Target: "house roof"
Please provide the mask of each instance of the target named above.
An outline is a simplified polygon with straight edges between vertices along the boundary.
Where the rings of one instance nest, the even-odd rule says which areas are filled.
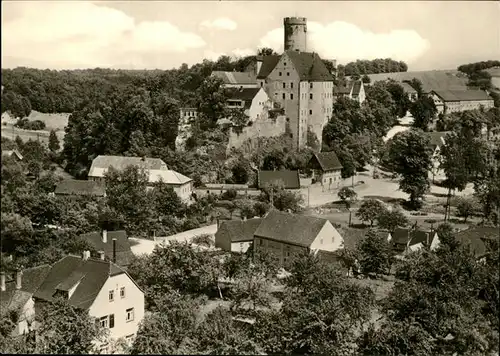
[[[126,272],[114,264],[108,261],[90,259],[84,260],[76,256],[67,256],[52,265],[52,267],[43,282],[35,293],[33,297],[47,301],[53,301],[55,292],[59,286],[68,289],[77,286],[68,301],[73,306],[85,309],[89,308],[110,276],[121,274]],[[78,284],[76,277],[82,275]],[[72,286],[68,287],[72,282]]]
[[[479,90],[433,90],[434,93],[441,98],[444,102],[465,101],[488,100],[494,101],[485,91]]]
[[[281,170],[279,171],[258,171],[258,187],[263,188],[267,185],[271,184],[275,184],[282,183],[285,189],[299,189],[300,187],[299,171]]]
[[[408,228],[396,228],[392,234],[391,233],[392,238],[392,242],[397,245],[405,245],[412,246],[420,243],[425,244],[430,244],[436,235],[435,231],[431,233],[430,231],[417,230],[413,230]]]
[[[353,87],[352,94],[353,95],[359,95],[359,94],[361,90],[362,84],[363,84],[361,80],[357,80],[352,83],[352,89]]]
[[[326,67],[324,63],[317,53],[302,52],[294,51],[285,51],[286,55],[289,57],[297,72],[301,81],[333,81],[333,77]]]
[[[463,230],[455,234],[455,239],[463,244],[469,245],[472,250],[478,257],[483,255],[487,252],[487,247],[484,241],[493,240],[498,240],[500,236],[500,232],[499,228],[493,227],[480,227],[478,226]]]
[[[215,235],[216,240],[228,240],[232,242],[238,242],[253,241],[253,237],[255,232],[263,219],[257,218],[253,218],[245,221],[241,220],[231,220],[222,222],[220,226]]]
[[[138,166],[145,169],[156,170],[166,170],[167,166],[163,160],[157,158],[139,157],[111,156],[99,155],[94,159],[90,168],[88,176],[95,177],[104,177],[104,175],[111,166],[118,170],[123,170],[129,166]]]
[[[359,242],[360,242],[364,239],[368,232],[367,230],[348,227],[344,227],[338,232],[342,235],[344,243],[344,248],[354,250]],[[375,233],[378,236],[387,239],[389,233],[385,231],[380,230],[376,230]]]
[[[308,247],[312,244],[323,227],[328,221],[328,220],[311,216],[298,215],[271,210],[263,220],[255,232],[255,236],[260,237],[267,238],[287,243]]]
[[[101,183],[96,181],[82,180],[76,180],[68,179],[60,182],[57,186],[55,190],[55,194],[64,195],[75,195],[98,196],[105,196],[105,186]]]
[[[92,232],[80,235],[80,237],[89,243],[97,251],[104,251],[106,257],[110,260],[112,260],[113,254],[113,238],[116,238],[116,263],[120,266],[128,266],[134,256],[131,250],[130,242],[127,237],[127,233],[123,230],[117,231],[107,231],[107,241],[105,244],[102,240],[102,232]]]
[[[241,100],[245,102],[245,108],[250,108],[252,101],[262,88],[231,88],[227,90],[228,94],[228,100]]]
[[[1,315],[10,310],[16,310],[24,306],[38,288],[50,270],[50,265],[43,265],[37,267],[25,269],[23,270],[21,287],[20,291],[16,289],[16,278],[14,273],[6,275],[6,291],[0,291],[0,315]]]
[[[444,140],[445,136],[450,132],[448,131],[445,131],[441,132],[426,132],[425,135],[429,140],[430,141],[429,145],[434,149],[437,147],[441,147],[444,143]]]
[[[339,170],[343,168],[337,156],[334,151],[330,151],[328,152],[324,152],[314,153],[313,158],[312,156],[311,160],[316,160],[316,161],[319,165],[323,171]]]
[[[173,170],[154,170],[152,168],[149,172],[149,182],[153,183],[160,182],[160,178],[164,183],[172,185],[180,185],[185,184],[193,180],[192,179],[181,174]]]
[[[402,90],[406,93],[417,93],[417,91],[409,84],[405,82],[402,82],[398,84],[404,89]]]
[[[266,79],[267,77],[272,71],[275,68],[281,57],[280,55],[268,55],[262,57],[262,63],[261,67],[257,76],[257,79]]]
[[[235,72],[225,71],[213,71],[212,76],[219,78],[226,84],[231,84],[235,85],[240,84],[242,85],[247,84],[256,84],[256,78],[254,74],[250,72],[239,72],[233,71]]]
[[[422,84],[422,89],[424,93],[428,93],[434,90],[438,90],[442,89],[447,90],[466,90],[468,80],[467,76],[455,70],[433,70],[429,71],[417,71],[401,72],[389,73],[369,74],[372,83],[385,80],[392,79],[398,82],[409,81],[416,77]]]
[[[8,150],[2,151],[2,155],[9,156],[15,155],[17,156],[19,160],[21,160],[23,159],[23,155],[16,149],[12,149],[14,150]]]
[[[351,90],[351,86],[349,85],[347,86],[334,86],[333,91],[334,95],[337,94],[343,94],[347,95],[350,94]]]

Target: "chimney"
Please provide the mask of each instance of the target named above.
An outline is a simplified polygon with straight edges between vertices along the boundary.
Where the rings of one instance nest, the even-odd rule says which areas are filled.
[[[90,257],[90,251],[83,251],[82,259],[85,261]]]
[[[22,286],[22,271],[20,268],[16,270],[16,289],[20,290]]]
[[[102,241],[103,243],[107,243],[107,230],[105,229],[103,229],[102,234]]]
[[[6,291],[6,276],[4,271],[1,271],[0,273],[0,277],[1,291]]]
[[[112,239],[113,247],[113,254],[112,259],[113,263],[116,263],[116,240],[117,242],[116,238],[114,238]]]
[[[98,251],[100,259],[103,260],[105,260],[105,252],[103,251]]]

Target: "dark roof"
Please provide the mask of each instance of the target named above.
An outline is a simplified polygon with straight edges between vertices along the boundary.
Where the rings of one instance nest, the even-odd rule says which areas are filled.
[[[285,54],[289,57],[297,72],[301,81],[305,80],[308,81],[334,81],[332,74],[329,72],[324,63],[317,53],[302,52],[294,51],[286,51]]]
[[[227,90],[228,96],[228,100],[241,100],[245,102],[245,107],[248,108],[251,106],[252,101],[257,94],[263,88],[231,88]]]
[[[299,171],[281,170],[279,171],[258,171],[258,187],[263,188],[267,185],[272,184],[276,184],[280,183],[284,184],[284,189],[299,189],[300,187]]]
[[[432,148],[435,149],[436,147],[440,147],[443,145],[443,141],[441,140],[450,132],[446,131],[442,131],[444,132],[429,132],[425,133],[425,137],[426,135],[428,139],[429,138],[430,143],[429,143]]]
[[[232,242],[239,242],[252,241],[255,232],[263,219],[257,218],[253,218],[245,221],[241,220],[234,220],[226,221],[222,222],[215,235],[215,240],[228,240]]]
[[[36,298],[48,301],[53,301],[55,292],[59,288],[70,289],[76,286],[75,290],[68,300],[71,305],[77,307],[84,309],[88,309],[92,304],[107,280],[111,276],[123,273],[126,273],[112,262],[92,259],[85,260],[75,256],[67,256],[53,264],[47,276],[34,295]],[[69,286],[72,282],[73,286]],[[76,283],[80,280],[79,284]]]
[[[0,315],[4,314],[5,312],[23,307],[44,280],[50,269],[50,265],[44,265],[22,270],[21,289],[19,290],[16,289],[16,278],[15,273],[6,273],[6,291],[0,291]]]
[[[57,186],[55,190],[55,194],[62,195],[75,195],[98,196],[105,196],[105,188],[104,184],[95,181],[83,180],[62,180]]]
[[[262,63],[261,67],[257,76],[258,79],[266,79],[267,77],[272,71],[275,68],[281,57],[280,55],[269,55],[267,56],[263,56],[262,59]]]
[[[330,152],[325,152],[315,153],[311,159],[311,160],[314,165],[314,161],[319,164],[320,168],[324,171],[338,170],[342,169],[342,166],[337,156],[334,151],[328,151]]]
[[[346,95],[350,94],[351,88],[350,86],[335,86],[333,90],[334,94],[346,94]]]
[[[460,231],[454,235],[456,240],[460,242],[469,246],[477,257],[482,256],[487,252],[487,247],[484,241],[491,240],[498,240],[500,236],[500,229],[493,227],[473,227],[468,229]]]
[[[396,228],[392,234],[391,233],[392,239],[392,243],[398,245],[407,245],[409,240],[409,245],[407,246],[412,246],[421,243],[426,244],[430,244],[435,235],[435,230],[431,236],[431,231],[414,230],[407,228]]]
[[[361,80],[357,80],[352,83],[353,88],[353,92],[352,95],[359,95],[359,94],[361,90],[362,82]]]
[[[445,102],[450,101],[450,102],[457,101],[468,101],[485,100],[489,100],[494,101],[485,91],[479,90],[434,90],[433,92],[438,96]]]
[[[368,230],[364,229],[360,229],[348,227],[344,227],[338,232],[342,235],[344,243],[344,248],[351,250],[354,250],[359,242],[360,242],[364,239],[368,232]],[[378,236],[383,238],[387,240],[388,235],[389,233],[385,231],[380,230],[376,230],[375,233]]]
[[[102,240],[102,233],[98,232],[94,232],[83,234],[80,237],[91,244],[96,251],[104,251],[106,257],[110,260],[112,260],[113,254],[113,244],[112,239],[115,238],[117,239],[116,244],[116,263],[120,266],[128,266],[133,258],[133,254],[131,250],[130,241],[128,240],[126,231],[122,230],[117,231],[107,231],[107,241],[105,244]]]
[[[223,80],[224,84],[231,84],[235,85],[240,84],[244,85],[245,84],[256,84],[256,78],[254,74],[250,72],[240,72],[220,71],[213,71],[211,75]]]
[[[417,92],[409,83],[405,82],[398,83],[403,89],[405,93],[417,93]]]
[[[308,247],[312,244],[316,237],[328,220],[311,216],[298,215],[271,210],[262,221],[255,233],[255,237],[261,237],[292,244]]]

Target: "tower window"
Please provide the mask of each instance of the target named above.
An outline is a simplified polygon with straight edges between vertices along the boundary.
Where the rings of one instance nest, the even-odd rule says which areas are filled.
[[[309,114],[312,115],[312,110],[309,110]]]
[[[313,95],[314,94],[310,93],[310,99],[313,99]]]
[[[313,88],[313,83],[311,82],[310,84],[310,88]]]
[[[282,76],[282,72],[279,72],[278,75],[281,76]]]
[[[284,66],[288,65],[286,64],[288,63],[284,62]]]
[[[287,76],[290,76],[290,72],[287,72]]]
[[[293,94],[291,92],[290,96],[290,100],[293,100]]]
[[[290,83],[290,88],[294,89],[293,88],[293,82]]]
[[[287,94],[283,93],[282,94],[282,98],[285,99],[285,95]]]
[[[285,82],[282,83],[283,85],[284,90],[286,87],[286,83]]]

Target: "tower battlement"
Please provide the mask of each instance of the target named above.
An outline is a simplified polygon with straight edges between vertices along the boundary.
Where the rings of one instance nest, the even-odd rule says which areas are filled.
[[[287,17],[283,19],[284,29],[284,50],[291,50],[305,52],[307,51],[307,19],[303,17]]]

